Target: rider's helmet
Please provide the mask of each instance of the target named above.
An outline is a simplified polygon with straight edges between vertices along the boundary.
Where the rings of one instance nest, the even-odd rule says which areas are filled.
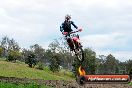
[[[67,14],[65,17],[65,20],[70,20],[71,19],[71,15]]]

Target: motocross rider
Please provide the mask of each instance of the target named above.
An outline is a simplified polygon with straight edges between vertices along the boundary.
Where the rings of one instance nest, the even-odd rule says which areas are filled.
[[[73,31],[71,28],[71,25],[75,27],[77,30],[78,28],[74,23],[74,22],[70,20],[71,18],[71,16],[70,15],[66,15],[65,17],[65,21],[61,24],[60,29],[61,32],[63,32],[61,33],[65,35],[65,33],[69,33]],[[72,39],[68,38],[68,36],[66,36],[66,40],[67,40],[69,46],[70,46],[70,50],[73,51],[74,47],[71,43],[70,45],[71,42],[71,40]],[[81,31],[81,29],[78,30]]]

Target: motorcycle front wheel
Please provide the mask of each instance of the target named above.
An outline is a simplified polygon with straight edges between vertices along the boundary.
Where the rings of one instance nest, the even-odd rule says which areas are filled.
[[[80,62],[83,62],[84,60],[84,53],[82,47],[79,47],[79,48],[75,50],[75,54],[77,58]]]

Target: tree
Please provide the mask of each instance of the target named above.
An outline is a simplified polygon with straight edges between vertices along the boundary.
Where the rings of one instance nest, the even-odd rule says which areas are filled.
[[[87,73],[90,74],[95,74],[96,66],[96,53],[92,50],[88,48],[86,48],[85,50],[84,48],[85,58],[84,65],[83,65],[85,68]]]
[[[48,46],[52,53],[53,52],[59,52],[61,49],[60,44],[56,38],[54,41],[49,44],[49,46]]]
[[[132,68],[132,59],[131,61],[130,59],[126,61],[126,68],[128,74]]]
[[[7,60],[10,61],[15,61],[19,58],[21,57],[21,53],[17,51],[10,50],[9,53]]]
[[[50,59],[50,65],[49,66],[51,71],[54,72],[59,71],[60,61],[61,63],[60,55],[58,53],[54,53],[52,59]]]
[[[36,45],[30,46],[31,51],[35,54],[37,60],[43,62],[45,62],[44,58],[45,60],[44,53],[45,55],[45,50],[40,46],[38,44],[34,44]]]
[[[29,65],[30,68],[31,66],[31,68],[35,66],[37,64],[38,60],[37,60],[35,55],[34,52],[28,49],[24,49],[23,48],[22,53],[23,61],[24,59],[25,63]]]
[[[67,69],[72,70],[72,64],[74,60],[74,57],[71,53],[71,52],[63,50],[61,51],[63,52],[59,52],[60,54],[60,58],[62,59],[61,66],[63,66],[63,68]]]
[[[75,57],[74,65],[73,63],[73,65],[75,74],[79,73],[78,72],[79,65],[80,66],[82,66],[85,70],[87,74],[95,74],[96,66],[96,53],[92,50],[90,48],[86,48],[85,50],[84,48],[84,55],[85,53],[84,60],[81,64]]]
[[[117,73],[122,74],[126,74],[127,73],[127,69],[126,66],[127,68],[126,62],[119,62],[118,66],[119,70],[119,72]]]
[[[1,46],[3,48],[3,51],[4,53],[3,53],[3,56],[7,57],[7,60],[10,59],[9,61],[11,60],[11,58],[13,59],[14,58],[14,61],[16,59],[16,56],[12,56],[12,55],[17,55],[19,53],[20,48],[17,42],[16,43],[14,39],[10,39],[6,36],[2,38],[2,41],[1,41]],[[13,54],[15,52],[16,54]],[[15,57],[15,58],[14,57]]]
[[[35,57],[35,54],[31,53],[27,58],[25,61],[25,63],[29,65],[30,68],[31,66],[31,68],[35,66],[37,63],[37,61]]]
[[[9,41],[9,46],[8,50],[19,51],[20,49],[20,48],[17,42],[13,39],[12,39],[10,40]]]
[[[32,52],[30,50],[23,48],[22,51],[22,56],[21,61],[26,62],[26,61],[28,57]]]
[[[100,54],[96,61],[97,66],[96,70],[96,74],[104,74],[106,70],[105,69],[105,64],[104,66],[106,59],[107,56],[101,55]]]
[[[3,55],[3,52],[4,50],[1,46],[0,49],[0,57],[4,56]]]
[[[5,37],[3,37],[1,42],[1,46],[4,50],[3,56],[7,57],[8,56],[9,44],[9,39],[6,35]]]
[[[50,65],[49,66],[51,71],[56,72],[54,71],[59,71],[59,68],[62,60],[61,59],[61,53],[60,55],[61,48],[59,42],[56,40],[55,40],[51,43],[50,43],[48,47],[49,47],[49,48],[46,53],[48,54],[49,62],[50,60]]]
[[[35,66],[37,63],[38,62],[35,56],[34,52],[30,51],[32,50],[27,49],[23,49],[22,52],[22,61],[26,61],[24,62],[30,66],[28,67],[32,67],[31,68]]]
[[[118,66],[119,61],[115,59],[115,57],[111,54],[109,54],[106,58],[106,60],[104,64],[105,68],[106,69],[104,69],[106,74],[114,74],[119,72],[118,69],[119,71]]]
[[[52,53],[50,49],[47,49],[45,53],[45,58],[47,58],[48,62],[50,58],[51,60],[53,53],[53,51]]]
[[[66,69],[72,70],[72,64],[74,59],[73,55],[72,55],[67,43],[67,41],[63,38],[58,38],[60,39],[55,39],[49,46],[49,47],[51,51],[51,52],[55,52],[60,53],[60,58],[62,59],[61,62],[61,66]]]

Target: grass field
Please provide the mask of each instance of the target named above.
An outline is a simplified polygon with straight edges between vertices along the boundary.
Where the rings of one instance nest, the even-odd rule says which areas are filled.
[[[132,86],[132,82],[130,82],[129,85]]]
[[[39,70],[35,68],[29,68],[28,65],[27,65],[23,63],[14,63],[1,60],[0,61],[0,76],[11,77],[24,78],[37,79],[52,80],[73,80],[74,78],[72,76],[72,72],[63,70],[59,71],[61,72],[54,73],[50,71],[48,67],[45,67],[44,70]]]
[[[18,80],[16,83],[16,79],[10,79],[10,82],[9,80],[0,82],[0,88],[53,88],[60,85],[61,86],[56,88],[80,88],[80,86],[74,81],[70,81],[66,82],[66,81],[63,82],[62,80],[76,80],[72,77],[72,73],[69,71],[64,70],[64,69],[57,73],[52,73],[47,66],[46,68],[45,66],[44,70],[39,70],[35,68],[29,68],[28,65],[24,64],[25,63],[19,62],[13,63],[5,61],[0,59],[0,76],[9,77],[15,77],[20,79],[20,83]],[[86,84],[85,87],[90,88],[96,88],[94,87],[103,88],[107,88],[105,87],[114,88],[131,88],[132,84],[132,82],[128,83],[130,84],[95,84],[97,85],[93,84]],[[27,84],[27,81],[26,84],[24,83],[23,82],[20,78],[24,79],[26,78],[33,79],[44,79],[44,82],[45,80],[47,81],[43,83],[41,84],[40,82],[40,84],[36,82],[37,83],[32,83],[32,80],[31,83]],[[50,86],[46,86],[44,85],[49,85],[50,83]],[[54,82],[57,80],[59,82]],[[24,80],[24,81],[25,82],[27,80]],[[54,87],[51,87],[52,86]]]
[[[0,82],[0,88],[53,88],[53,87],[42,85],[38,85],[34,83],[28,84],[14,84],[8,83]]]

